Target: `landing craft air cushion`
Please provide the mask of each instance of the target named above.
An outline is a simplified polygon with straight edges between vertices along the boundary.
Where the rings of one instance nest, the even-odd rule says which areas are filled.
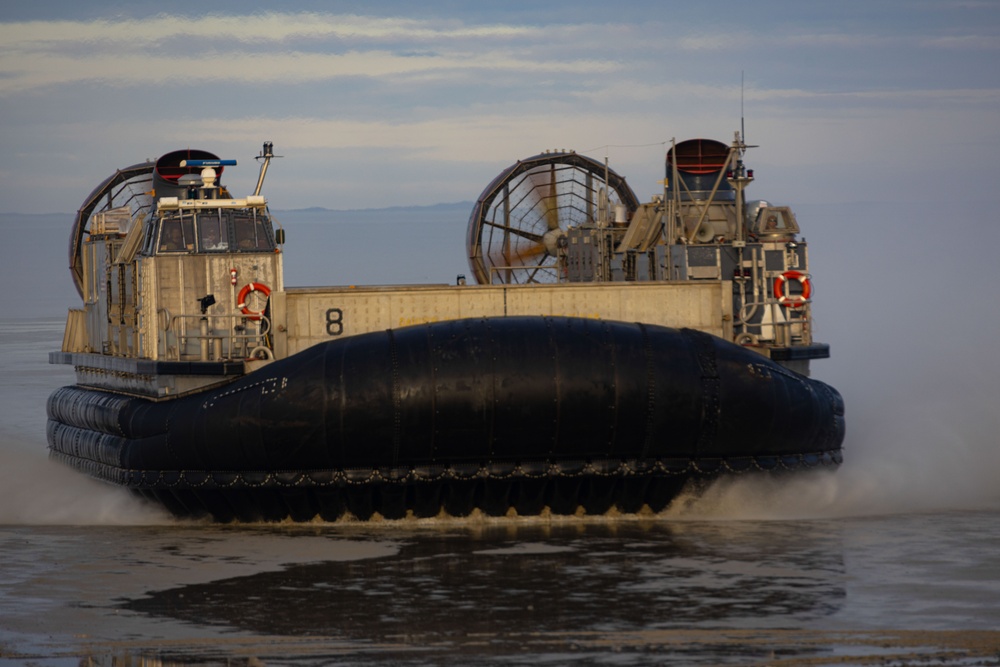
[[[792,471],[840,464],[845,409],[837,390],[808,376],[810,360],[829,356],[829,346],[812,341],[812,285],[806,247],[791,209],[744,198],[754,173],[742,164],[746,147],[737,134],[731,145],[699,139],[674,144],[666,156],[665,192],[644,204],[608,165],[573,152],[547,152],[516,162],[486,187],[470,215],[467,242],[473,284],[361,287],[294,288],[283,285],[284,236],[260,192],[274,151],[265,143],[255,193],[235,199],[220,179],[237,162],[190,149],[118,170],[88,195],[76,218],[70,241],[70,269],[83,306],[70,309],[62,348],[49,361],[74,365],[77,384],[54,391],[48,402],[50,454],[92,476],[127,488],[183,516],[209,515],[218,521],[298,520],[471,514],[476,509],[490,515],[662,510],[687,483],[751,471]]]

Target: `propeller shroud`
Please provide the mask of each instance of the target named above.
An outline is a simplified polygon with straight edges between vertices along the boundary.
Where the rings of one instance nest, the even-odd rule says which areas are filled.
[[[480,195],[470,217],[468,229],[467,248],[471,270],[478,284],[558,283],[563,272],[559,249],[569,227],[598,223],[603,209],[610,220],[614,216],[610,213],[618,204],[625,205],[629,218],[639,206],[637,197],[623,178],[601,162],[574,152],[547,152],[517,162],[500,173]]]

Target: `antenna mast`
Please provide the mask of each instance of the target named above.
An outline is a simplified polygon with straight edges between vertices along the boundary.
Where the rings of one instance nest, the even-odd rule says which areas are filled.
[[[278,157],[273,154],[273,143],[269,141],[268,142],[264,142],[261,154],[255,159],[263,161],[260,169],[258,181],[254,192],[254,196],[259,196],[270,161],[273,157]]]
[[[741,138],[743,143],[746,144],[745,126],[744,117],[744,70],[741,70]]]

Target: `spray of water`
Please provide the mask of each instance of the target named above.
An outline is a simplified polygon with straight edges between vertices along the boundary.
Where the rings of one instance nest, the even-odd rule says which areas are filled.
[[[816,303],[816,335],[833,346],[832,358],[812,364],[818,379],[829,382],[843,394],[847,407],[844,464],[838,472],[770,479],[745,477],[719,482],[700,496],[688,495],[669,509],[673,517],[768,518],[836,517],[964,509],[996,510],[1000,505],[1000,403],[1000,358],[995,352],[1000,311],[977,271],[991,265],[1000,237],[992,203],[940,201],[816,205],[798,207],[801,221],[808,224]]]
[[[31,448],[6,440],[0,447],[0,524],[9,525],[150,525],[166,523],[170,520],[163,510],[149,505],[120,489],[97,482],[43,456],[44,446],[35,449],[35,442]]]
[[[844,394],[848,407],[848,434],[844,447],[845,462],[837,472],[826,471],[775,477],[745,476],[722,480],[700,493],[691,492],[678,499],[664,514],[670,518],[771,519],[807,519],[952,510],[1000,510],[1000,486],[995,479],[1000,471],[1000,413],[995,402],[1000,390],[996,377],[982,369],[931,364],[923,372],[911,370],[910,379],[902,381],[898,374],[880,378],[858,373],[855,381],[846,381]]]

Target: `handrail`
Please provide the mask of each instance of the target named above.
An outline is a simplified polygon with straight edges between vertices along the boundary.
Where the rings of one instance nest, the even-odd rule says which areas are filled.
[[[211,315],[191,314],[171,315],[166,326],[161,332],[173,331],[176,345],[169,346],[165,335],[160,337],[164,342],[164,357],[176,360],[197,359],[202,361],[253,358],[260,347],[270,349],[268,338],[271,327],[270,319],[263,315],[250,318],[241,314]],[[191,342],[197,342],[197,352],[187,351]],[[198,324],[186,324],[191,321]]]
[[[811,310],[809,306],[810,302],[804,302],[800,308],[790,309],[781,304],[777,298],[768,297],[763,300],[748,302],[742,305],[737,315],[739,323],[745,332],[754,334],[761,343],[772,343],[779,346],[790,346],[795,344],[795,338],[799,339],[798,344],[811,345]],[[772,312],[776,308],[799,316],[786,319],[780,319],[773,316],[769,322],[748,322],[747,308],[756,309],[761,306],[771,308]],[[774,327],[775,335],[769,338],[763,336],[764,327]],[[797,334],[793,331],[793,327],[801,327],[801,331]]]

